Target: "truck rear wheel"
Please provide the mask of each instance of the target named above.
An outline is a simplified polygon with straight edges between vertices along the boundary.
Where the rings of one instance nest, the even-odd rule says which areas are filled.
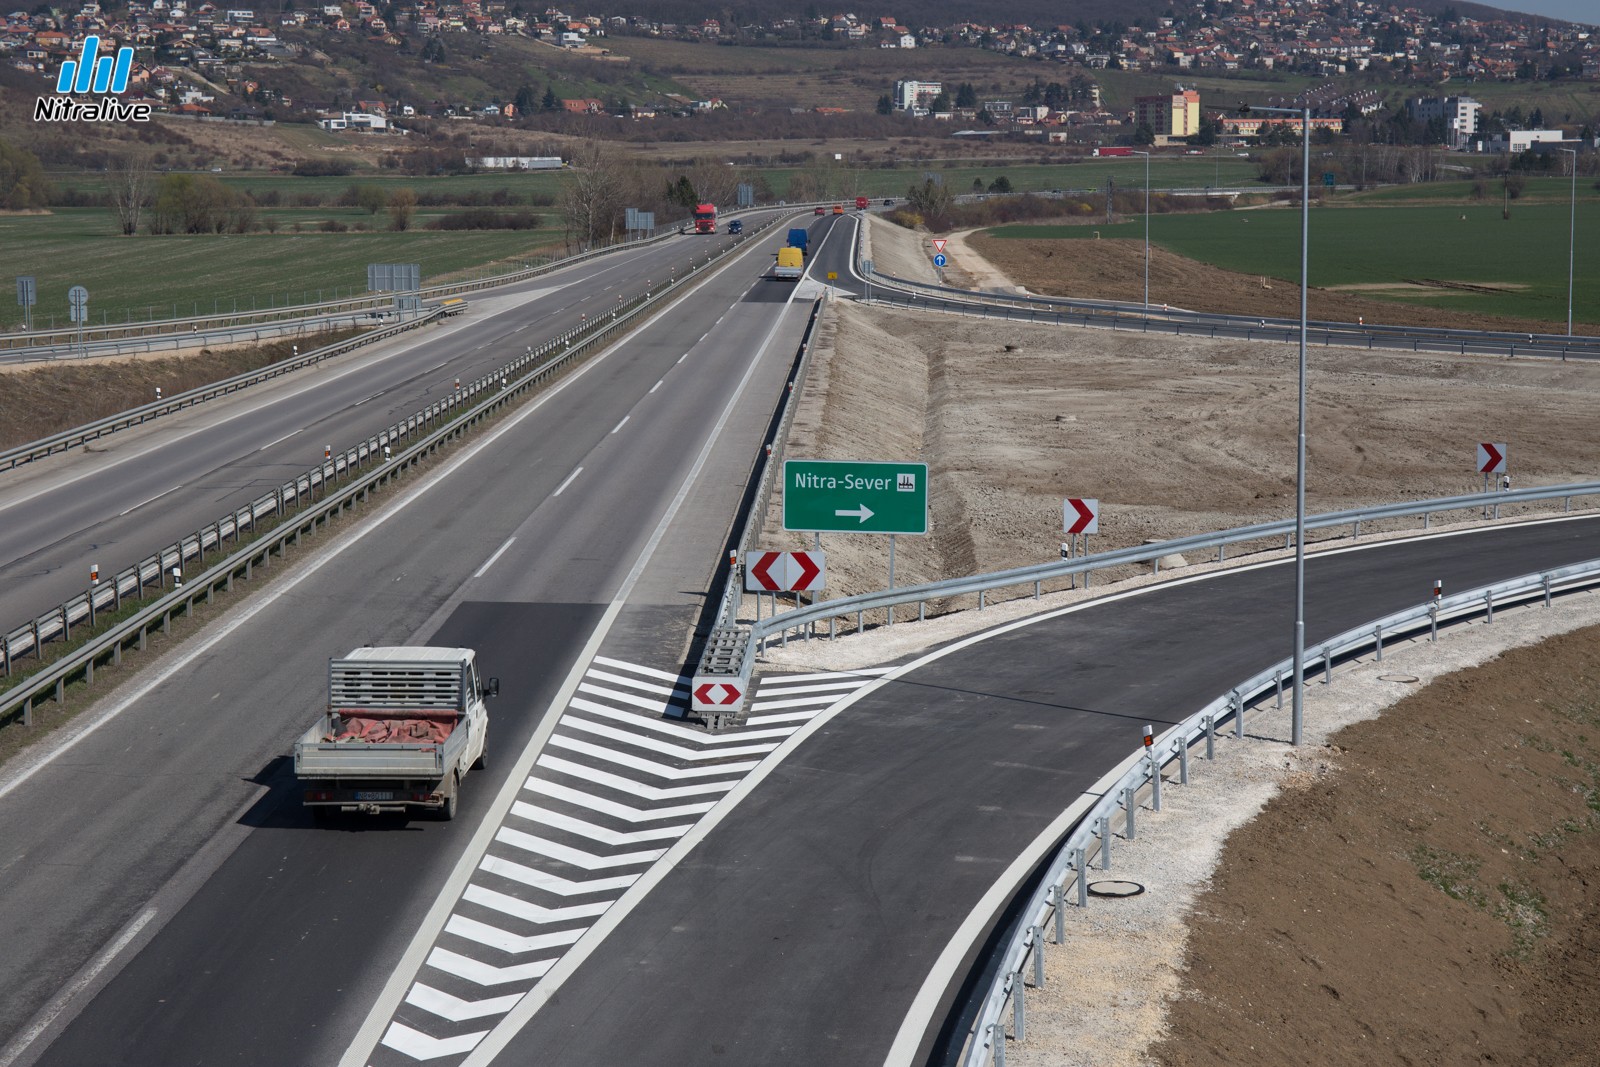
[[[438,813],[438,817],[443,821],[450,821],[455,818],[460,788],[460,779],[458,774],[454,780],[452,788],[446,798],[443,806]]]

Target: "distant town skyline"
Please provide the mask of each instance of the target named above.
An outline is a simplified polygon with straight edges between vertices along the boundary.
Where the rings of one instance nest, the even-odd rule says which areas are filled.
[[[1600,10],[1597,9],[1595,0],[1502,0],[1506,10],[1516,11],[1589,24],[1600,24]]]

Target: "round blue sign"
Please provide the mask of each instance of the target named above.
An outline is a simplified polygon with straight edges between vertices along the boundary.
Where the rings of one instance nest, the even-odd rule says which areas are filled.
[[[940,253],[935,255],[933,258],[933,265],[939,268],[944,268],[947,264],[948,260],[944,254]]]

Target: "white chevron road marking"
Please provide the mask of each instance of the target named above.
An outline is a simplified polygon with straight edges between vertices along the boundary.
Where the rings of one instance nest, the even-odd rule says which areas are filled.
[[[458,915],[453,915],[446,925],[445,932],[493,948],[512,954],[523,954],[537,951],[563,948],[577,941],[586,931],[588,927],[533,935],[517,935],[494,926]]]
[[[678,687],[646,681],[592,668],[585,673],[585,678],[629,687],[668,698],[681,694],[685,699],[690,695],[687,686]]]
[[[602,914],[614,901],[608,900],[585,904],[551,908],[547,908],[474,884],[466,888],[462,899],[523,920],[540,924],[594,918]]]
[[[724,764],[708,767],[677,768],[558,734],[553,734],[548,741],[548,747],[565,749],[671,781],[731,775],[738,776],[758,766],[760,761]]]
[[[864,684],[875,680],[879,676],[888,674],[897,669],[893,667],[875,667],[873,668],[862,668],[850,671],[808,673],[759,677],[760,686],[799,684],[827,681],[844,680],[852,680]]]
[[[770,685],[764,680],[758,688],[758,692],[785,696],[803,693],[832,693],[836,696],[841,696],[845,693],[869,684],[872,679],[858,679],[853,681],[842,681],[776,686]]]
[[[836,694],[771,700],[756,699],[751,702],[751,711],[762,711],[796,707],[814,707],[820,710],[832,705],[848,694],[840,693]]]
[[[764,755],[779,747],[777,742],[759,744],[733,748],[703,750],[684,746],[604,724],[570,716],[563,719],[562,729],[576,730],[648,750],[676,759],[691,761],[702,761],[752,755]]]
[[[512,806],[512,814],[535,823],[589,838],[603,844],[618,847],[654,841],[674,840],[692,829],[692,824],[682,824],[632,832],[620,832],[569,816],[547,810],[519,800]]]
[[[541,756],[538,761],[539,766],[585,780],[591,784],[603,786],[651,800],[677,799],[717,792],[728,792],[737,787],[737,781],[703,782],[678,787],[657,787],[649,786],[621,776],[552,756]]]
[[[672,711],[681,712],[687,705],[687,701],[680,701],[675,704],[671,701],[658,698],[642,696],[584,682],[579,684],[578,691],[605,698],[614,702],[638,709],[652,715],[664,715]],[[578,698],[574,698],[568,705],[578,705]]]
[[[599,655],[592,657],[591,663],[623,670],[686,687],[691,683],[690,676],[675,674],[644,666]]]
[[[476,1001],[465,1000],[419,982],[415,983],[405,999],[407,1003],[451,1022],[461,1022],[503,1014],[511,1009],[524,994],[515,994]]]
[[[779,729],[760,731],[741,730],[726,734],[711,735],[670,722],[644,718],[633,712],[622,711],[605,705],[579,698],[570,702],[570,707],[638,729],[643,729],[707,746],[726,745],[770,738],[784,738],[793,733],[792,729]],[[577,716],[564,716],[563,725],[577,721]]]
[[[665,849],[644,850],[613,856],[601,856],[545,840],[524,832],[502,826],[495,834],[495,840],[504,844],[587,870],[601,870],[653,862],[665,853]]]
[[[556,960],[542,960],[502,967],[496,967],[444,949],[435,947],[427,958],[427,965],[436,969],[482,986],[502,985],[519,982],[531,982],[545,975],[554,964]]]
[[[480,870],[526,885],[562,896],[577,896],[603,892],[616,893],[626,889],[639,879],[637,874],[576,881],[528,867],[500,857],[486,856],[479,865]]]
[[[442,1039],[437,1039],[397,1022],[392,1022],[382,1039],[382,1044],[419,1061],[425,1061],[450,1056],[460,1056],[472,1051],[490,1031],[486,1031]]]
[[[636,824],[664,819],[703,814],[715,805],[715,801],[651,809],[634,807],[605,799],[556,783],[530,778],[525,785],[526,790]]]

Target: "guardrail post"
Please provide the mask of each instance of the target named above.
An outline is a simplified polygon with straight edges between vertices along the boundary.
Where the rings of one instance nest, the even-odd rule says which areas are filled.
[[[1435,603],[1429,605],[1430,625],[1430,640],[1436,643],[1438,630],[1438,605]]]
[[[1087,866],[1086,849],[1079,847],[1074,854],[1074,863],[1078,903],[1079,908],[1086,908],[1088,900],[1087,885]]]
[[[1020,1042],[1025,1040],[1026,1026],[1024,995],[1025,984],[1021,979],[1021,975],[1019,971],[1015,976],[1013,982],[1013,1028],[1015,1039]]]
[[[1243,712],[1244,708],[1242,698],[1236,690],[1230,693],[1230,706],[1234,714],[1235,728],[1235,738],[1242,740],[1244,736]]]
[[[67,606],[64,603],[59,609],[62,622],[62,641],[70,641],[70,618]]]
[[[1206,715],[1204,722],[1205,726],[1206,748],[1206,753],[1205,758],[1209,761],[1214,759],[1215,721],[1213,715]]]
[[[1323,684],[1327,685],[1331,683],[1331,654],[1329,649],[1325,647],[1320,651],[1323,658],[1324,674]]]
[[[1188,762],[1188,742],[1186,738],[1180,741],[1177,749],[1180,766],[1180,784],[1185,785],[1189,785]]]
[[[1005,1033],[1003,1024],[996,1023],[989,1026],[989,1039],[993,1056],[993,1067],[1005,1067]]]
[[[1282,710],[1284,706],[1284,695],[1283,676],[1281,671],[1276,671],[1274,675],[1276,690],[1276,706],[1278,710]]]
[[[1162,810],[1161,789],[1162,785],[1161,778],[1161,765],[1155,754],[1154,748],[1149,753],[1151,779],[1152,785],[1152,810],[1157,811]]]
[[[1125,839],[1132,841],[1136,836],[1136,802],[1135,789],[1132,785],[1123,787],[1123,804],[1125,815]]]
[[[1548,576],[1542,576],[1542,582],[1544,597],[1544,605],[1547,609],[1551,607],[1551,583]]]
[[[11,652],[10,648],[9,635],[0,635],[0,664],[3,664],[4,677],[8,677],[12,674],[11,663]]]
[[[1430,523],[1431,513],[1427,512],[1424,512],[1424,529],[1426,530],[1430,528]]]
[[[1492,591],[1485,591],[1486,621],[1489,625],[1493,623],[1493,596]]]
[[[1045,979],[1043,959],[1043,930],[1042,926],[1035,925],[1032,930],[1034,974],[1034,987],[1042,987],[1045,983]]]
[[[1052,888],[1051,898],[1054,911],[1054,943],[1059,945],[1064,943],[1065,928],[1064,907],[1064,883],[1057,883]]]
[[[1102,815],[1099,821],[1100,855],[1100,869],[1109,871],[1111,862],[1111,844],[1110,819],[1109,815]]]
[[[91,587],[86,593],[86,597],[88,608],[88,620],[91,631],[96,625],[96,606],[94,596],[94,591]]]

